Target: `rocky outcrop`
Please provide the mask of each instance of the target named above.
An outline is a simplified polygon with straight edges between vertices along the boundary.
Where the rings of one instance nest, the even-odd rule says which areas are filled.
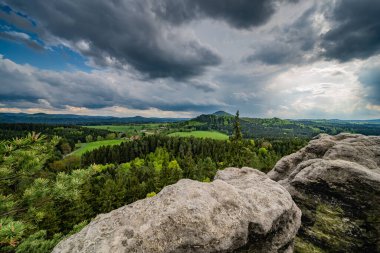
[[[149,253],[172,252],[292,252],[293,240],[300,225],[301,213],[284,187],[268,178],[264,173],[248,168],[229,168],[218,172],[215,180],[211,183],[205,183],[184,179],[175,184],[166,187],[154,197],[141,200],[120,208],[109,213],[98,216],[80,232],[60,242],[53,251],[57,253],[72,252],[142,252]]]
[[[299,151],[280,160],[268,176],[283,185],[291,194],[294,200],[302,211],[302,226],[299,232],[296,248],[298,252],[380,252],[380,137],[349,134],[341,134],[334,136],[323,134],[314,139],[304,148]]]

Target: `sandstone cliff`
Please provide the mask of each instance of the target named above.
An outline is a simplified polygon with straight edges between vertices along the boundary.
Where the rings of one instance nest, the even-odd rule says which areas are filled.
[[[274,180],[279,181],[291,194],[294,200],[302,211],[302,224],[297,241],[297,252],[380,252],[380,137],[349,134],[340,134],[336,136],[331,136],[323,134],[314,139],[303,149],[280,160],[268,175]]]
[[[293,240],[300,226],[301,213],[284,187],[268,178],[264,173],[248,168],[229,168],[218,172],[215,180],[211,183],[203,183],[185,179],[173,185],[165,187],[161,192],[154,197],[141,200],[108,213],[100,215],[96,218],[80,232],[59,243],[53,251],[57,253],[72,252],[142,252],[149,253],[172,252],[292,252],[293,246]]]

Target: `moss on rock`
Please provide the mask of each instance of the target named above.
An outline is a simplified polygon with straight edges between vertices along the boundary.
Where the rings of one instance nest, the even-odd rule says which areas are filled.
[[[360,230],[359,224],[356,224],[356,221],[351,220],[347,218],[344,212],[339,205],[334,205],[327,203],[321,203],[317,206],[316,211],[315,222],[313,226],[308,228],[306,231],[307,236],[315,239],[319,244],[328,246],[332,252],[348,252],[353,249],[360,247],[360,240],[356,239],[356,235]]]
[[[295,248],[302,249],[310,244],[327,252],[369,252],[373,253],[380,252],[380,172],[379,168],[380,162],[380,136],[367,136],[351,134],[341,134],[336,136],[322,135],[312,140],[306,147],[295,153],[281,159],[276,165],[272,171],[268,173],[271,179],[279,181],[291,194],[295,202],[302,211],[302,225],[297,235],[303,240]]]
[[[307,241],[306,241],[299,237],[296,237],[295,241],[294,252],[297,253],[325,253],[325,251],[324,251],[318,247]]]

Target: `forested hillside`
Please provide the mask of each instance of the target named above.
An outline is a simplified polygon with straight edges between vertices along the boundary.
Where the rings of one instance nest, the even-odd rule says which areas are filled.
[[[89,138],[92,140],[109,138],[111,132],[107,130],[87,128],[73,125],[70,126],[66,125],[33,124],[29,123],[21,124],[17,123],[0,123],[0,140],[11,140],[15,138],[25,137],[32,132],[42,133],[50,138],[56,136],[60,137],[59,145],[59,149],[61,153],[65,154],[69,153],[75,149],[75,144],[83,142],[87,142]]]
[[[52,114],[38,113],[34,114],[20,113],[0,113],[0,123],[23,123],[46,124],[52,124],[54,125],[58,124],[63,125],[83,125],[106,124],[122,124],[137,123],[170,122],[174,122],[186,120],[181,118],[147,118],[139,116],[131,117],[123,117],[101,116],[88,116],[84,115],[62,114]]]
[[[297,150],[308,142],[303,139],[295,139],[283,141],[279,140],[271,142],[260,140],[256,142],[248,139],[237,142],[231,141],[224,141],[209,139],[174,137],[152,135],[132,142],[125,142],[120,145],[102,147],[91,152],[85,153],[82,157],[82,165],[98,164],[119,163],[128,162],[138,157],[142,158],[154,151],[158,148],[162,148],[167,151],[171,158],[176,159],[182,167],[190,170],[193,164],[207,160],[212,163],[212,167],[221,168],[228,166],[249,166],[266,170],[270,170],[278,159]],[[192,178],[195,179],[203,179],[201,178]]]
[[[32,252],[49,252],[56,243],[66,236],[77,231],[98,214],[110,211],[139,199],[155,195],[165,186],[176,182],[183,177],[208,182],[212,180],[217,170],[230,166],[252,166],[267,172],[284,155],[293,152],[306,144],[305,140],[296,138],[291,141],[278,140],[270,142],[263,140],[243,139],[235,133],[230,140],[225,141],[199,138],[170,137],[162,135],[150,135],[131,141],[127,141],[119,145],[103,147],[84,154],[81,160],[73,159],[74,155],[63,158],[61,150],[62,139],[58,137],[40,135],[33,132],[25,137],[1,141],[0,146],[0,196],[1,200],[0,209],[0,252]]]
[[[343,132],[358,133],[368,135],[380,135],[380,125],[377,120],[369,121],[355,121],[333,120],[290,120],[275,118],[262,119],[262,118],[246,118],[239,118],[244,138],[264,138],[268,139],[289,138],[297,137],[304,138],[310,138],[320,133],[335,134]],[[217,114],[208,114],[201,115],[191,120],[171,124],[184,131],[205,130],[216,130],[228,134],[232,134],[232,124],[234,120],[233,116],[227,113],[218,112]]]
[[[165,186],[176,182],[183,177],[204,182],[212,181],[216,171],[228,167],[238,167],[249,166],[268,173],[279,159],[302,148],[312,136],[322,132],[356,131],[369,133],[377,133],[379,125],[360,122],[355,123],[343,121],[296,121],[276,119],[261,119],[241,118],[222,112],[211,115],[202,115],[192,120],[177,123],[157,124],[98,126],[89,127],[36,124],[1,124],[0,163],[0,252],[29,252],[32,247],[37,252],[49,252],[56,243],[66,236],[77,231],[98,214],[107,212],[140,199],[153,196]],[[111,143],[111,139],[114,146],[103,146],[79,155],[70,154],[78,145],[96,146],[97,143]],[[216,131],[230,135],[228,140],[211,139]],[[204,130],[195,136],[183,137],[176,136],[195,130]]]
[[[119,137],[126,136],[152,134],[165,134],[194,131],[217,131],[228,135],[232,135],[232,127],[234,120],[234,116],[221,110],[212,114],[204,114],[189,120],[183,120],[179,122],[172,122],[179,119],[162,119],[164,123],[146,124],[148,123],[116,123],[110,121],[105,125],[100,125],[96,122],[84,127],[72,125],[67,125],[70,121],[66,122],[65,125],[55,124],[34,124],[28,121],[29,116],[22,119],[27,122],[23,124],[17,123],[0,123],[0,139],[11,139],[15,137],[25,136],[29,131],[41,132],[48,135],[56,135],[61,136],[69,142],[72,147],[79,141],[84,143],[86,136],[91,135],[94,140],[99,136],[104,139],[111,132],[116,133]],[[358,133],[368,135],[380,135],[380,123],[376,120],[361,121],[357,120],[352,121],[338,120],[290,120],[275,118],[250,118],[244,117],[239,119],[244,138],[259,139],[263,138],[269,140],[298,137],[310,139],[320,133],[335,134],[342,132]]]

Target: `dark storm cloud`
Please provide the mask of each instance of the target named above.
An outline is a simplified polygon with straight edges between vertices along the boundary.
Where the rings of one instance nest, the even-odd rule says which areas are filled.
[[[0,93],[0,104],[4,106],[22,108],[34,107],[54,109],[64,109],[68,106],[77,107],[83,107],[91,109],[98,109],[115,106],[125,107],[131,109],[145,110],[155,108],[162,110],[181,111],[204,111],[218,108],[224,104],[212,98],[207,100],[202,99],[202,93],[195,96],[188,92],[194,92],[194,90],[188,89],[187,96],[179,96],[164,89],[165,85],[146,83],[134,80],[115,72],[94,72],[90,73],[80,72],[66,72],[44,71],[29,66],[17,64],[0,56],[0,74],[1,78]],[[188,86],[193,89],[210,90],[218,88],[215,84],[194,80],[193,83],[189,83]]]
[[[0,74],[1,78],[0,93],[0,101],[18,101],[25,100],[36,101],[43,95],[43,91],[38,91],[41,87],[38,85],[30,85],[29,81],[30,81],[25,72],[21,72],[20,70],[9,65],[5,63],[0,56]]]
[[[206,112],[215,111],[219,109],[223,104],[216,103],[210,102],[203,103],[199,103],[199,101],[194,101],[188,100],[184,99],[186,100],[182,100],[179,102],[174,102],[174,103],[169,101],[167,102],[153,103],[151,107],[158,108],[161,110],[168,111],[189,111]],[[142,109],[140,108],[135,108],[138,109]]]
[[[8,60],[0,58],[0,74],[1,78],[0,93],[0,102],[8,104],[10,103],[15,104],[23,102],[38,103],[42,100],[47,101],[53,108],[64,108],[65,105],[69,105],[81,107],[100,108],[113,105],[113,99],[117,99],[116,93],[108,88],[105,82],[85,73],[77,74],[63,73],[44,71],[38,71],[32,68],[21,66],[14,63]]]
[[[63,109],[67,105],[90,108],[96,109],[114,105],[115,101],[120,101],[121,99],[120,95],[112,89],[110,89],[105,81],[89,74],[80,72],[76,73],[72,73],[62,72],[64,73],[45,71],[33,71],[31,83],[39,83],[47,92],[40,98],[48,100],[52,107]]]
[[[208,18],[224,21],[232,27],[245,29],[265,24],[276,10],[281,2],[297,2],[293,0],[123,0],[106,1],[100,0],[60,1],[55,0],[49,1],[38,0],[34,1],[12,0],[5,0],[8,9],[1,14],[10,22],[22,22],[19,12],[24,14],[23,28],[30,24],[30,19],[37,24],[31,28],[42,40],[52,43],[65,43],[89,58],[92,63],[102,66],[122,67],[128,64],[148,78],[160,78],[171,77],[177,79],[185,79],[202,74],[208,66],[214,66],[221,63],[221,57],[213,50],[199,42],[188,34],[179,30],[181,24],[197,19]]]
[[[187,85],[189,85],[197,89],[207,93],[209,92],[213,92],[215,91],[219,88],[218,85],[212,82],[203,81],[199,80],[193,80],[187,83]]]
[[[324,56],[330,59],[337,59],[341,61],[348,61],[355,58],[364,59],[380,52],[380,20],[379,16],[380,10],[380,1],[376,0],[339,0],[333,8],[333,10],[327,14],[327,18],[332,22],[332,29],[322,36],[322,41],[321,46],[325,51]]]
[[[266,23],[275,11],[278,4],[283,1],[273,0],[162,0],[155,3],[155,12],[163,18],[163,19],[175,24],[187,22],[196,18],[210,18],[224,21],[236,28],[248,28],[261,25]],[[287,1],[290,2],[297,2],[295,1]]]
[[[129,64],[139,71],[153,78],[162,77],[185,78],[203,73],[205,67],[219,64],[221,59],[215,52],[191,38],[185,38],[160,22],[150,10],[151,3],[147,0],[109,1],[95,0],[69,1],[29,1],[13,0],[6,3],[12,8],[21,11],[36,20],[37,27],[40,27],[39,36],[44,40],[51,41],[55,38],[69,42],[74,48],[76,44],[86,43],[90,48],[76,47],[78,51],[91,58],[94,63],[109,66],[117,66]]]
[[[317,7],[313,6],[304,12],[296,21],[289,25],[282,27],[278,27],[272,30],[272,34],[273,40],[269,41],[264,41],[260,44],[254,47],[255,52],[243,60],[247,62],[261,62],[270,65],[293,64],[305,62],[305,54],[313,49],[317,43],[318,35],[313,25],[313,15],[317,12]]]
[[[292,24],[277,28],[272,31],[271,35],[274,39],[271,41],[263,41],[254,46],[255,52],[244,59],[249,62],[261,62],[269,65],[294,64],[302,64],[306,61],[314,61],[322,58],[330,60],[335,59],[344,62],[354,59],[366,59],[372,56],[380,53],[380,21],[379,17],[380,9],[380,1],[370,0],[338,0],[334,5],[330,2],[317,3]],[[322,34],[320,28],[316,22],[314,17],[323,14],[326,21],[331,28],[326,32]]]
[[[359,80],[364,86],[367,90],[367,94],[366,98],[371,104],[380,106],[380,65],[377,66],[363,69],[360,74],[359,76]]]
[[[270,45],[261,45],[256,51],[256,52],[246,58],[245,61],[249,62],[253,62],[257,61],[262,62],[269,65],[276,65],[286,63],[293,63],[298,60],[299,60],[300,56],[298,53],[294,53],[295,49],[290,45],[285,43],[273,41]]]

